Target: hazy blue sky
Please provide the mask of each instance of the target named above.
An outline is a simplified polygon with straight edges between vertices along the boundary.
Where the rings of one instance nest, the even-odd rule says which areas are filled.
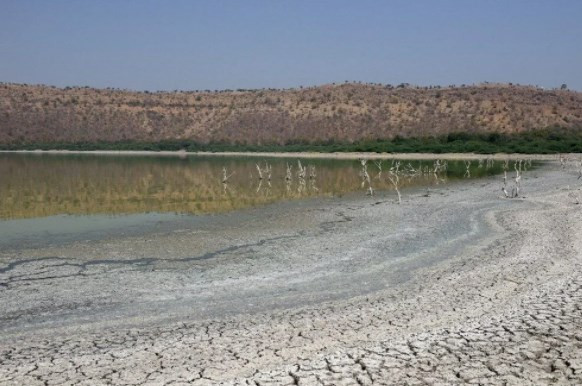
[[[554,87],[566,82],[570,88],[582,90],[582,0],[510,0],[342,1],[211,0],[205,1],[99,0],[0,0],[0,81],[15,82],[157,90],[286,87],[358,80],[366,82],[429,84],[456,84],[486,81],[512,82]]]

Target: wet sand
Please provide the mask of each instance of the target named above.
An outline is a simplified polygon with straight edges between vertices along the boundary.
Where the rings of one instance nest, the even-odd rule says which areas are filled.
[[[390,193],[372,197],[358,196],[285,203],[214,216],[168,228],[57,245],[23,246],[0,252],[0,385],[85,384],[303,385],[376,384],[581,384],[582,374],[582,208],[574,203],[582,196],[577,173],[553,163],[523,175],[523,198],[501,199],[500,177],[443,186],[430,192],[406,191],[401,206]]]

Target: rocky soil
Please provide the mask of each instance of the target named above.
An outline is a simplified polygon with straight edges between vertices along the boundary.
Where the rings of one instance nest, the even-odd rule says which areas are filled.
[[[582,384],[582,209],[575,203],[582,195],[576,173],[552,164],[523,175],[523,198],[501,199],[499,178],[443,186],[425,197],[424,192],[405,192],[402,206],[395,204],[392,194],[290,203],[209,218],[205,223],[182,224],[172,231],[109,238],[33,248],[22,247],[0,253],[0,385],[85,384],[222,385],[513,384]]]

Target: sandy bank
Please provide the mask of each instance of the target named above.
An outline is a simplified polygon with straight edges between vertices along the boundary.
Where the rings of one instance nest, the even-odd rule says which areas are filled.
[[[33,154],[78,154],[144,156],[175,156],[179,157],[192,156],[237,156],[267,158],[271,157],[284,158],[310,158],[333,159],[358,159],[362,158],[373,159],[412,159],[416,160],[427,159],[446,159],[451,160],[474,159],[483,159],[490,158],[498,160],[515,159],[554,160],[560,159],[558,154],[501,154],[449,153],[435,154],[437,153],[359,153],[355,152],[329,153],[301,152],[198,152],[172,151],[78,151],[56,150],[42,150],[30,151],[22,150],[20,151],[0,151],[0,153]],[[582,154],[575,153],[563,154],[566,158],[575,159],[582,158]]]

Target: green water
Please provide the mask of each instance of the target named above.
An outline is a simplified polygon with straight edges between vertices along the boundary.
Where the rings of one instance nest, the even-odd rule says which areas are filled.
[[[150,232],[170,232],[180,228],[204,227],[212,214],[239,210],[277,202],[322,197],[340,197],[347,194],[366,196],[370,193],[392,195],[396,200],[395,181],[404,196],[410,188],[422,189],[445,185],[457,181],[469,180],[502,173],[503,163],[484,159],[480,161],[448,161],[445,168],[442,160],[440,171],[434,173],[435,161],[400,161],[400,173],[398,179],[388,171],[396,166],[395,161],[368,161],[365,168],[369,181],[359,160],[351,160],[262,158],[250,157],[97,155],[83,154],[56,155],[50,154],[16,154],[2,153],[0,157],[0,251],[60,244],[75,241],[89,241],[110,237],[138,235]],[[300,173],[300,163],[305,170],[304,175]],[[228,178],[224,183],[224,171]]]
[[[269,159],[188,156],[184,157],[23,154],[0,154],[0,219],[27,219],[61,215],[120,215],[150,213],[203,214],[223,212],[281,201],[326,196],[337,196],[360,191],[365,194],[371,184],[373,191],[394,190],[388,171],[394,164],[390,161],[383,161],[381,166],[370,160],[366,165],[370,181],[366,181],[361,163],[356,160],[301,160],[301,166],[306,168],[305,177],[299,177],[299,160],[275,158]],[[448,161],[447,170],[433,174],[434,161],[401,161],[401,170],[406,169],[424,172],[400,177],[398,183],[400,188],[441,185],[462,178],[477,178],[502,172],[502,162],[471,161],[469,177],[464,161]],[[229,178],[223,183],[223,167]],[[287,175],[287,164],[291,167],[290,179]],[[263,176],[260,180],[257,163]],[[270,178],[266,169],[271,167]]]

